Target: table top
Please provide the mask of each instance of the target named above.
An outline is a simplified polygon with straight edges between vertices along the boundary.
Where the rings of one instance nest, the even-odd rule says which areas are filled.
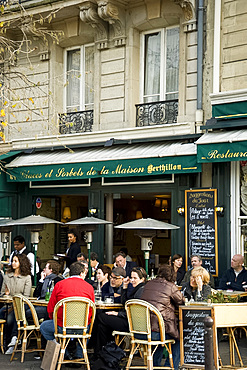
[[[123,308],[123,305],[119,303],[113,303],[103,302],[99,302],[101,303],[96,303],[96,307],[97,309],[112,310],[117,310]],[[47,306],[49,302],[42,299],[39,300],[35,297],[27,297],[32,303],[33,305],[38,306]],[[0,303],[4,303],[7,304],[12,303],[12,296],[9,296],[5,295],[0,297]]]
[[[123,308],[123,305],[120,303],[115,303],[99,302],[101,303],[96,303],[96,309],[113,310],[118,310]]]
[[[237,297],[238,295],[242,297],[247,296],[247,290],[246,292],[242,291],[235,291],[221,290],[217,290],[217,292],[222,292],[224,295],[225,296]]]

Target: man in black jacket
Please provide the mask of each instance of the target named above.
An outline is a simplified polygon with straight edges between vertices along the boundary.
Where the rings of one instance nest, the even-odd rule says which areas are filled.
[[[115,256],[115,261],[116,267],[122,267],[126,272],[126,276],[130,277],[132,269],[132,268],[137,266],[136,262],[132,262],[126,261],[126,255],[122,252],[118,252]]]
[[[244,257],[240,254],[237,254],[232,257],[231,264],[231,268],[228,269],[223,275],[220,281],[219,288],[224,290],[243,291],[247,291],[247,271],[244,267],[243,265],[244,261]]]

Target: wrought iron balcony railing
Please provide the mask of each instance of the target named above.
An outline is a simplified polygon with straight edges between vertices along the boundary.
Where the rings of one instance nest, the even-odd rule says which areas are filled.
[[[61,134],[72,134],[77,133],[90,132],[92,131],[93,121],[93,110],[89,110],[85,111],[80,111],[67,113],[59,114],[59,130]]]
[[[136,127],[164,124],[172,124],[177,122],[178,110],[178,99],[174,100],[170,100],[140,104],[136,104]]]

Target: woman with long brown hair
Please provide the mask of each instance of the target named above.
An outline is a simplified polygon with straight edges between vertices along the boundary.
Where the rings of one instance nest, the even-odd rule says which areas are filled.
[[[177,285],[181,285],[181,283],[185,273],[183,266],[183,259],[182,255],[178,254],[174,254],[171,260],[171,265],[173,268],[176,274],[176,278],[175,283]]]
[[[7,271],[7,275],[4,275],[4,279],[1,291],[1,295],[8,295],[12,296],[16,294],[22,294],[25,296],[30,296],[31,292],[32,283],[31,278],[31,264],[28,258],[25,254],[17,254],[13,256],[12,262]],[[8,313],[7,317],[8,333],[11,333],[11,340],[8,346],[9,347],[5,354],[12,354],[17,338],[17,324],[15,318],[14,312],[13,310]],[[6,314],[6,309],[4,306],[0,311],[0,319],[5,318]]]

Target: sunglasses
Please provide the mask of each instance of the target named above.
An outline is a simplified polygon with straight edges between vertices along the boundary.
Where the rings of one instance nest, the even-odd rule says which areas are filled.
[[[116,277],[111,275],[110,278],[113,280],[117,280],[122,278],[120,277]]]

